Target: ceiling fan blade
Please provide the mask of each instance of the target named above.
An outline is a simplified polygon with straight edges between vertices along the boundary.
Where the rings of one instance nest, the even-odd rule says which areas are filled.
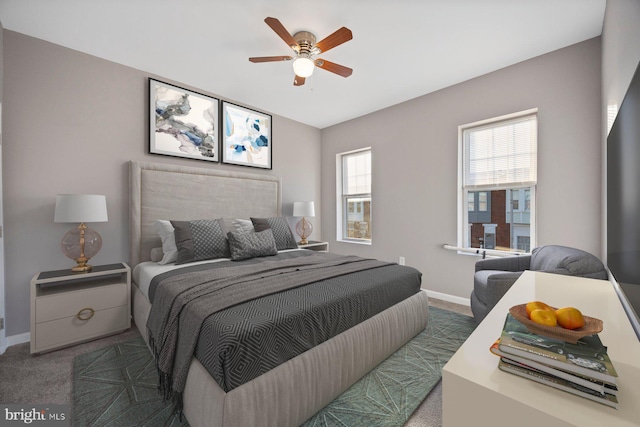
[[[251,57],[250,56],[249,61],[256,63],[265,62],[284,61],[287,61],[293,59],[291,56],[271,56],[267,57]]]
[[[292,36],[281,23],[278,19],[270,17],[266,17],[264,21],[270,27],[289,45],[292,49],[298,46],[297,42],[295,40]]]
[[[306,79],[303,77],[297,76],[297,74],[294,78],[294,86],[300,86],[304,85]]]
[[[318,67],[331,72],[339,75],[343,77],[348,77],[352,74],[353,70],[350,68],[328,61],[320,59],[315,60],[315,65]]]
[[[342,27],[336,31],[319,42],[318,41],[315,45],[321,52],[325,52],[331,49],[352,39],[352,33],[347,27]]]

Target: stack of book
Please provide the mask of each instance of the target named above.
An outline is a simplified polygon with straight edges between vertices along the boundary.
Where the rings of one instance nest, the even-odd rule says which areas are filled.
[[[576,395],[616,408],[618,404],[617,395],[617,374],[604,346],[597,334],[580,338],[575,344],[533,333],[508,313],[501,336],[490,348],[491,352],[501,357],[499,364],[500,370],[539,382]]]

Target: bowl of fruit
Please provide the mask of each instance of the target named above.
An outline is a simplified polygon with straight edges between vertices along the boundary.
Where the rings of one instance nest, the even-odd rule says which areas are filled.
[[[526,326],[529,331],[541,335],[562,340],[568,342],[575,343],[582,337],[599,333],[603,330],[603,324],[602,320],[584,315],[576,307],[568,307],[556,308],[540,301],[532,301],[527,303],[514,306],[509,309],[511,315]]]

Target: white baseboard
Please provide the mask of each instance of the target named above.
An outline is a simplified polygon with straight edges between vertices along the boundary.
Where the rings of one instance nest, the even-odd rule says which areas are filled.
[[[5,340],[6,345],[2,348],[0,348],[0,354],[3,354],[6,350],[8,348],[14,345],[25,343],[30,341],[30,333],[28,332],[26,333],[11,336],[7,336]]]
[[[470,298],[464,298],[452,295],[439,292],[421,289],[426,292],[428,296],[437,299],[453,303],[463,305],[470,307]]]

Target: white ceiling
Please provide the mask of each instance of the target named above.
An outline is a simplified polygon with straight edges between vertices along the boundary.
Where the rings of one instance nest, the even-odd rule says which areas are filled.
[[[0,0],[0,20],[5,28],[164,77],[263,111],[283,116],[319,128],[330,126],[440,89],[536,56],[601,35],[606,0],[219,0]],[[355,69],[347,79],[317,68],[304,86],[294,88],[291,62],[250,63],[247,58],[253,56],[290,55],[291,50],[263,21],[268,16],[277,18],[292,34],[303,29],[314,33],[319,41],[344,25],[352,31],[354,39],[318,57]]]

